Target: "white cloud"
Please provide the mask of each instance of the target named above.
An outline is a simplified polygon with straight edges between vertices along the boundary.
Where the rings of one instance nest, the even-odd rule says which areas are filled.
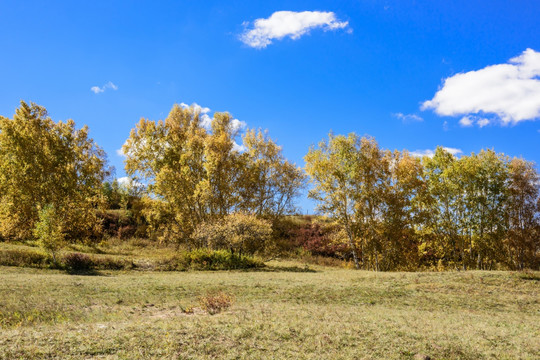
[[[405,123],[414,122],[420,122],[424,120],[423,118],[415,114],[410,114],[396,113],[391,115],[402,121]]]
[[[120,185],[129,185],[132,181],[132,179],[128,177],[121,177],[117,179],[117,180]]]
[[[241,121],[237,119],[233,119],[231,122],[233,132],[238,132],[242,131],[247,127],[247,123],[243,121]]]
[[[191,105],[181,102],[180,105],[183,108],[187,108],[191,107],[200,113],[201,124],[205,129],[210,130],[211,128],[211,123],[212,119],[209,114],[211,111],[211,109],[207,107],[203,107],[196,103],[192,103]],[[247,123],[235,118],[231,120],[231,124],[233,132],[235,133],[243,131],[247,127]]]
[[[260,18],[255,20],[251,29],[247,28],[240,36],[240,40],[247,45],[254,48],[264,48],[271,44],[273,39],[280,40],[286,37],[295,40],[308,33],[313,29],[317,28],[321,28],[326,31],[348,28],[348,21],[338,21],[334,12],[309,11],[298,12],[288,11],[276,11],[268,18]],[[250,25],[247,21],[244,25]]]
[[[183,108],[187,108],[191,107],[196,111],[200,113],[200,115],[201,125],[207,130],[211,128],[211,120],[212,120],[208,113],[211,111],[209,107],[203,107],[196,103],[192,103],[191,105],[181,102],[180,105]]]
[[[91,89],[90,90],[96,94],[101,93],[108,89],[117,90],[118,88],[115,84],[109,81],[104,85],[102,87],[96,86],[91,87]]]
[[[456,116],[474,114],[495,114],[503,124],[515,124],[522,121],[540,118],[540,53],[529,48],[517,57],[510,59],[508,63],[489,66],[479,70],[458,74],[445,79],[441,89],[435,95],[432,100],[426,101],[422,104],[422,110],[433,109],[438,115],[447,116]],[[487,119],[481,119],[476,125],[485,126]]]
[[[125,188],[143,188],[144,186],[144,184],[131,178],[126,176],[127,177],[121,177],[117,179],[117,181],[119,184],[121,186]]]
[[[412,151],[410,154],[413,156],[418,157],[422,157],[426,156],[430,158],[432,158],[435,154],[435,150],[429,149],[425,149],[427,150],[420,150]],[[456,156],[463,153],[464,152],[460,149],[448,147],[443,147],[444,150],[455,156]]]
[[[465,127],[472,127],[475,123],[478,127],[482,128],[492,123],[494,121],[484,117],[480,117],[472,115],[467,115],[460,119],[459,122],[460,126]]]
[[[490,124],[490,120],[486,118],[482,118],[477,120],[477,125],[481,128],[489,124]]]
[[[116,154],[121,157],[125,157],[126,155],[123,150],[123,146],[125,145],[126,145],[127,141],[126,139],[126,143],[125,141],[122,147],[116,150]]]
[[[206,107],[203,107],[196,103],[193,103],[190,105],[187,104],[182,102],[180,105],[183,108],[189,108],[190,106],[194,108],[194,110],[199,112],[203,114],[206,114],[210,112],[210,108]]]
[[[247,149],[243,144],[241,145],[237,144],[239,143],[234,142],[233,147],[233,151],[236,151],[241,153],[242,152],[246,151]]]
[[[471,127],[473,124],[473,119],[469,116],[465,116],[459,120],[459,124],[463,127]]]

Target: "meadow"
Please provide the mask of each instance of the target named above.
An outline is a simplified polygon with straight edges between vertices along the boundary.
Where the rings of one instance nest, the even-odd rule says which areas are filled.
[[[540,272],[465,271],[435,272],[372,272],[309,264],[297,261],[269,261],[265,268],[233,271],[192,271],[178,272],[127,270],[119,271],[105,270],[86,275],[73,275],[61,270],[0,266],[0,359],[275,359],[530,359],[540,358]],[[200,298],[219,293],[231,296],[230,306],[214,314],[205,311]]]

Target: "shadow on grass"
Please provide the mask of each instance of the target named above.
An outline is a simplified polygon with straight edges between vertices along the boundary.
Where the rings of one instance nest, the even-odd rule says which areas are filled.
[[[242,271],[251,272],[285,272],[306,273],[316,273],[317,271],[306,266],[307,267],[289,266],[266,266],[262,267],[256,268],[242,270]]]
[[[93,269],[87,269],[85,270],[66,270],[66,273],[69,275],[88,276],[107,276],[97,270]]]
[[[540,281],[540,275],[538,275],[531,273],[523,273],[518,275],[520,279],[524,280],[533,281]]]

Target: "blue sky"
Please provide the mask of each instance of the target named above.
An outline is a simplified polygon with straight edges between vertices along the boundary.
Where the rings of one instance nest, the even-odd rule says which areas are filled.
[[[540,28],[537,20],[540,13],[540,2],[531,0],[501,1],[422,0],[294,1],[13,1],[1,0],[0,5],[0,114],[11,117],[20,100],[32,101],[46,107],[54,120],[74,119],[79,126],[89,124],[93,138],[106,150],[118,177],[124,176],[122,158],[117,152],[140,117],[163,119],[175,103],[196,103],[215,111],[228,111],[250,127],[265,128],[283,147],[285,155],[300,166],[309,147],[326,136],[329,130],[339,133],[354,132],[374,136],[382,147],[422,152],[441,145],[466,154],[487,148],[540,163]],[[311,211],[312,204],[302,198],[303,211]]]

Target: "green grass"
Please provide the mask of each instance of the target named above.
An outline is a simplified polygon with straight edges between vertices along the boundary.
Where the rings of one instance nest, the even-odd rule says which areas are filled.
[[[437,359],[538,359],[540,354],[540,273],[486,272],[406,273],[379,273],[312,266],[294,262],[272,262],[267,268],[249,271],[207,272],[108,271],[96,276],[69,275],[56,270],[0,267],[0,359],[89,359],[209,358],[242,359],[274,358],[284,359],[414,359],[419,353]],[[231,308],[212,316],[201,310],[198,299],[202,296],[220,291],[233,296],[235,300]]]
[[[233,254],[229,251],[225,250],[193,249],[178,249],[171,247],[162,247],[157,244],[136,239],[117,244],[114,240],[94,247],[76,244],[68,246],[57,253],[57,262],[53,261],[52,255],[31,244],[13,244],[0,242],[0,266],[10,266],[72,270],[82,269],[91,270],[137,270],[146,271],[150,270],[163,271],[210,270],[224,270],[258,268],[264,267],[264,262],[260,258],[238,254]],[[81,267],[81,260],[87,265]]]

